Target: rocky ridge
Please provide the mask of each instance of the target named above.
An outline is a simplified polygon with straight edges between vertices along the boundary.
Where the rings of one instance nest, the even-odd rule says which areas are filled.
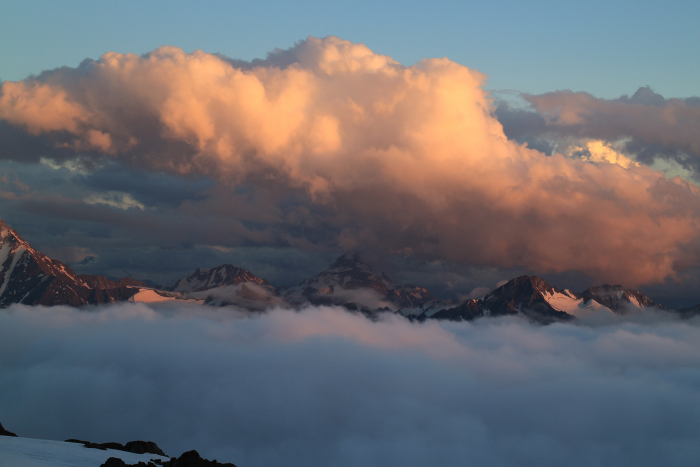
[[[304,280],[297,286],[283,289],[282,293],[289,302],[298,306],[307,303],[318,305],[341,305],[352,310],[363,310],[368,311],[381,310],[390,311],[424,309],[440,308],[446,306],[448,302],[437,299],[426,289],[415,285],[398,285],[393,283],[385,273],[375,271],[363,261],[357,251],[351,250],[341,256],[324,271],[312,278]]]
[[[300,308],[307,304],[343,306],[347,309],[372,315],[383,312],[392,312],[421,321],[428,319],[469,320],[491,316],[520,315],[537,322],[545,323],[568,320],[598,312],[622,315],[635,310],[670,311],[636,290],[625,289],[619,285],[603,285],[591,287],[580,293],[558,289],[537,276],[523,276],[512,279],[483,297],[459,302],[444,301],[435,297],[426,289],[415,285],[396,285],[384,272],[376,272],[353,250],[344,253],[324,271],[294,287],[277,289],[266,280],[245,269],[228,264],[206,269],[198,268],[190,275],[181,279],[172,287],[150,288],[144,282],[129,278],[114,280],[103,276],[79,275],[67,265],[49,258],[35,250],[4,222],[0,219],[0,307],[6,307],[13,303],[32,305],[61,305],[80,306],[128,300],[150,302],[193,299],[212,306],[230,305],[253,311],[261,311],[275,307]],[[700,314],[700,304],[677,311],[669,310],[684,319]]]
[[[30,246],[16,231],[0,219],[0,307],[6,307],[13,303],[20,303],[28,305],[60,305],[81,306],[91,304],[107,303],[126,300],[138,291],[138,286],[146,284],[130,279],[122,279],[116,282],[101,276],[77,275],[72,268],[57,260],[50,259]]]

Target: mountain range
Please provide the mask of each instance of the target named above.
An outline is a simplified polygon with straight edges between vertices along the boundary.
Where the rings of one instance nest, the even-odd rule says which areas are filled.
[[[6,307],[13,303],[32,305],[68,305],[76,307],[129,300],[133,302],[159,302],[171,300],[196,300],[212,306],[234,306],[253,311],[260,311],[274,307],[300,308],[306,305],[334,305],[371,315],[384,312],[397,313],[420,322],[427,319],[468,320],[492,316],[520,315],[537,322],[544,323],[569,320],[595,313],[620,315],[646,310],[674,313],[685,318],[700,314],[700,305],[679,310],[670,310],[635,290],[625,289],[618,285],[604,285],[591,287],[580,293],[560,289],[535,276],[520,276],[509,281],[482,297],[460,301],[449,301],[436,298],[426,289],[416,285],[396,285],[384,272],[376,272],[362,260],[358,252],[348,250],[325,270],[293,287],[276,288],[250,271],[228,264],[206,269],[197,268],[192,274],[177,281],[174,286],[149,286],[150,282],[126,278],[115,280],[103,276],[78,274],[70,267],[35,250],[12,228],[0,219],[0,307]]]

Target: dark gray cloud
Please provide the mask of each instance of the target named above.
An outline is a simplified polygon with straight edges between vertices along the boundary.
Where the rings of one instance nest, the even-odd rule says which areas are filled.
[[[513,99],[500,101],[495,113],[508,137],[549,154],[554,150],[564,151],[568,146],[582,139],[594,139],[616,144],[619,149],[639,162],[651,165],[657,160],[669,160],[694,173],[696,179],[700,170],[700,138],[697,130],[700,126],[700,98],[696,97],[667,99],[647,86],[639,88],[632,96],[624,95],[616,99],[601,99],[584,92],[558,91],[537,95],[525,94],[521,96],[529,106],[514,104]]]
[[[47,439],[84,438],[105,442],[152,438],[171,456],[195,447],[206,457],[253,467],[272,465],[327,466],[385,465],[558,466],[618,465],[623,466],[693,466],[700,455],[697,439],[700,434],[700,330],[699,323],[656,320],[589,327],[563,324],[540,327],[516,320],[485,320],[474,323],[413,324],[399,318],[376,322],[335,309],[309,309],[300,313],[281,310],[250,318],[230,310],[201,307],[151,308],[141,305],[121,305],[86,311],[57,307],[49,309],[14,306],[0,314],[0,419],[20,435]]]

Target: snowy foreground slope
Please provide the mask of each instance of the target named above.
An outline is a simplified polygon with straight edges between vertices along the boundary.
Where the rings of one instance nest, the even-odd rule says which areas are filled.
[[[170,458],[153,454],[137,454],[109,449],[105,450],[85,448],[82,444],[61,441],[16,437],[0,436],[0,467],[98,467],[111,457],[120,458],[128,464],[147,463],[152,459],[166,461]]]

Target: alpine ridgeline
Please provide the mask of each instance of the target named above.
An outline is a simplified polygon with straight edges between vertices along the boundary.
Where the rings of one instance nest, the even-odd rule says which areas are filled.
[[[221,306],[232,305],[254,311],[261,310],[277,306],[288,306],[287,302],[282,298],[278,290],[266,280],[255,275],[248,270],[228,264],[224,264],[219,266],[207,269],[197,268],[194,273],[177,281],[170,291],[183,295],[183,298],[204,300],[204,303],[213,306]]]
[[[28,305],[62,305],[79,306],[125,300],[135,294],[144,283],[128,278],[116,281],[100,276],[78,275],[68,266],[57,260],[53,260],[38,252],[22,239],[16,231],[0,219],[0,307],[6,307],[13,303],[20,303]]]
[[[336,305],[366,313],[393,312],[421,321],[428,319],[469,320],[491,316],[519,315],[540,323],[549,323],[598,314],[622,315],[647,310],[667,312],[666,308],[637,291],[625,289],[618,285],[604,285],[592,287],[580,293],[558,289],[539,277],[525,275],[512,279],[481,298],[455,302],[437,299],[424,288],[414,285],[396,285],[385,273],[375,271],[361,259],[359,253],[351,250],[342,255],[326,270],[294,287],[286,287],[278,290],[267,281],[244,269],[227,264],[207,269],[196,269],[194,273],[177,281],[173,287],[149,287],[145,282],[127,278],[116,281],[100,276],[77,274],[68,266],[59,261],[51,259],[33,249],[16,231],[0,219],[0,307],[6,307],[13,303],[32,305],[61,305],[80,306],[129,300],[135,302],[156,302],[176,300],[194,300],[213,306],[231,305],[253,311],[260,311],[274,307],[297,308],[307,305]],[[700,313],[700,304],[673,312],[686,319]]]
[[[472,320],[480,317],[495,316],[520,315],[541,323],[550,323],[556,321],[564,321],[579,317],[589,316],[596,313],[620,315],[630,312],[649,310],[667,311],[667,309],[635,290],[626,290],[618,285],[613,286],[607,285],[592,287],[581,293],[576,293],[569,290],[562,290],[552,286],[539,277],[524,275],[511,280],[481,298],[468,300],[457,307],[441,310],[431,315],[423,314],[417,318],[422,321],[426,318],[456,320]]]
[[[339,257],[329,268],[312,278],[302,281],[298,286],[282,289],[283,296],[292,304],[298,306],[305,303],[317,305],[341,305],[351,310],[370,311],[400,311],[406,315],[419,314],[429,310],[437,310],[449,306],[448,302],[437,299],[424,288],[413,285],[395,285],[384,272],[375,273],[370,266],[362,261],[358,252],[351,250]]]

